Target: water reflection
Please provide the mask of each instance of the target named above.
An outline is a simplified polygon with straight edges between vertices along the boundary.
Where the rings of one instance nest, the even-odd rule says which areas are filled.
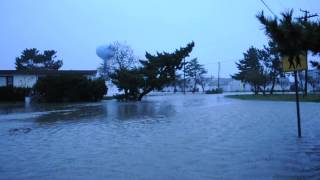
[[[95,105],[93,106],[86,106],[74,107],[70,106],[64,110],[59,110],[51,111],[51,112],[47,114],[41,115],[34,120],[40,124],[51,124],[55,122],[70,121],[75,121],[75,122],[79,121],[88,120],[106,117],[107,115],[107,109],[102,105]]]
[[[121,120],[125,120],[150,118],[154,118],[163,117],[161,118],[172,116],[175,112],[175,107],[172,105],[167,103],[163,103],[151,102],[147,101],[145,102],[123,102],[119,103],[116,107],[116,113],[115,118]]]
[[[125,121],[140,120],[142,121],[146,119],[161,119],[166,118],[172,116],[176,113],[174,105],[167,102],[161,102],[161,103],[152,101],[138,102],[123,102],[109,101],[105,101],[97,104],[78,104],[72,105],[68,104],[64,105],[56,105],[47,104],[48,107],[39,106],[28,107],[28,112],[35,110],[41,110],[45,112],[36,117],[35,121],[40,124],[52,124],[56,122],[60,123],[64,121],[68,122],[73,121],[73,123],[88,121],[99,120],[104,120],[108,121],[112,120],[119,121]]]

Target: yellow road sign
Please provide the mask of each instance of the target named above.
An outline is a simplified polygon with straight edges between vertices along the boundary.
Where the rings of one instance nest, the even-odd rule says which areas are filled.
[[[297,71],[306,70],[308,69],[308,65],[306,55],[303,54],[298,57],[300,58],[293,58],[290,62],[288,56],[283,57],[282,62],[283,66],[283,70],[284,72],[288,72]]]

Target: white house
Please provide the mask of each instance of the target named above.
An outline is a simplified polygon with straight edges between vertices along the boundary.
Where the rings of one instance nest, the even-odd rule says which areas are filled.
[[[0,87],[7,86],[21,87],[25,87],[32,88],[39,78],[44,77],[49,75],[54,76],[59,75],[70,74],[81,75],[86,76],[86,77],[91,79],[95,78],[97,74],[97,70],[37,70],[33,71],[29,70],[30,71],[9,70],[0,70]]]

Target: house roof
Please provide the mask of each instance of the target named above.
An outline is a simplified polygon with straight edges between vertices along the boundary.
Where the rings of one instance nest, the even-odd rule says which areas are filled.
[[[0,70],[0,76],[15,75],[58,75],[71,74],[88,75],[96,75],[97,73],[97,71],[95,70]]]

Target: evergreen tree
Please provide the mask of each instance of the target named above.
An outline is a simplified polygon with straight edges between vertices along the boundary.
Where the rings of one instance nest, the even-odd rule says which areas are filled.
[[[129,100],[137,100],[139,96],[140,92],[140,88],[143,88],[144,84],[143,74],[142,73],[140,68],[134,68],[132,69],[116,69],[115,72],[111,73],[110,76],[111,79],[113,84],[114,84],[118,87],[119,91],[123,91],[124,95],[119,97],[124,97],[124,99]]]
[[[281,56],[288,56],[288,60],[290,64],[290,66],[296,64],[300,64],[300,55],[305,53],[312,49],[314,53],[319,48],[316,48],[317,44],[320,45],[313,39],[317,39],[317,27],[317,23],[312,23],[296,19],[293,18],[293,10],[288,12],[282,13],[282,19],[278,20],[277,18],[271,19],[264,16],[263,12],[256,16],[263,25],[264,25],[266,34],[268,36],[277,44],[277,49]],[[304,95],[307,95],[307,82],[305,82]],[[317,66],[320,65],[316,62],[312,62],[313,66]]]
[[[201,85],[201,81],[203,77],[203,75],[207,73],[207,71],[204,67],[203,65],[199,64],[197,58],[193,58],[195,59],[192,59],[188,62],[187,62],[185,70],[186,74],[186,75],[189,79],[193,81],[193,88],[192,92],[195,92],[197,84]]]
[[[289,62],[295,60],[293,59],[299,60],[299,56],[304,53],[307,48],[308,50],[306,38],[306,32],[304,27],[298,20],[294,20],[293,15],[293,10],[282,14],[282,19],[278,20],[277,18],[271,19],[265,17],[263,12],[256,16],[264,26],[266,35],[270,37],[277,46],[277,49],[281,56],[289,56]]]
[[[320,22],[305,22],[303,23],[306,28],[307,36],[306,34],[305,38],[308,43],[308,49],[315,55],[320,55]],[[320,69],[320,63],[317,61],[311,61],[312,66],[318,68],[316,69]]]
[[[182,60],[189,56],[194,46],[194,42],[191,42],[185,47],[175,51],[174,53],[168,53],[164,52],[153,55],[147,52],[146,55],[146,60],[140,60],[141,67],[137,68],[127,69],[120,69],[111,74],[112,81],[120,90],[124,90],[124,94],[119,96],[121,99],[130,100],[142,100],[143,96],[144,96],[154,90],[161,90],[165,86],[175,81],[176,77],[176,71],[181,69],[183,66]]]
[[[194,46],[194,42],[190,42],[186,47],[181,48],[173,53],[167,53],[165,52],[161,53],[157,53],[157,55],[153,55],[146,53],[146,60],[139,60],[143,67],[142,71],[146,80],[146,86],[142,90],[142,92],[137,100],[141,100],[143,96],[154,90],[161,90],[164,86],[173,82],[176,78],[176,71],[182,69],[183,65],[183,59],[189,56]]]
[[[240,60],[236,64],[239,71],[239,72],[232,76],[234,79],[242,81],[242,82],[250,84],[252,88],[252,91],[256,94],[258,94],[261,88],[260,86],[264,86],[265,87],[268,82],[267,74],[265,72],[263,67],[261,66],[260,61],[260,57],[259,50],[253,47],[252,47],[248,49],[246,53],[244,53],[244,59]]]
[[[57,51],[51,50],[46,50],[42,53],[38,53],[40,52],[35,48],[31,48],[33,49],[26,49],[23,51],[21,56],[16,58],[16,63],[15,61],[16,69],[19,70],[56,70],[60,69],[63,64],[62,60],[55,60]]]
[[[280,54],[278,52],[276,45],[277,44],[272,41],[268,41],[268,46],[264,46],[264,49],[260,51],[261,57],[263,61],[264,67],[265,68],[268,75],[267,75],[269,79],[267,80],[271,81],[271,85],[270,94],[273,94],[275,85],[279,77],[284,75],[283,71],[282,71]]]

